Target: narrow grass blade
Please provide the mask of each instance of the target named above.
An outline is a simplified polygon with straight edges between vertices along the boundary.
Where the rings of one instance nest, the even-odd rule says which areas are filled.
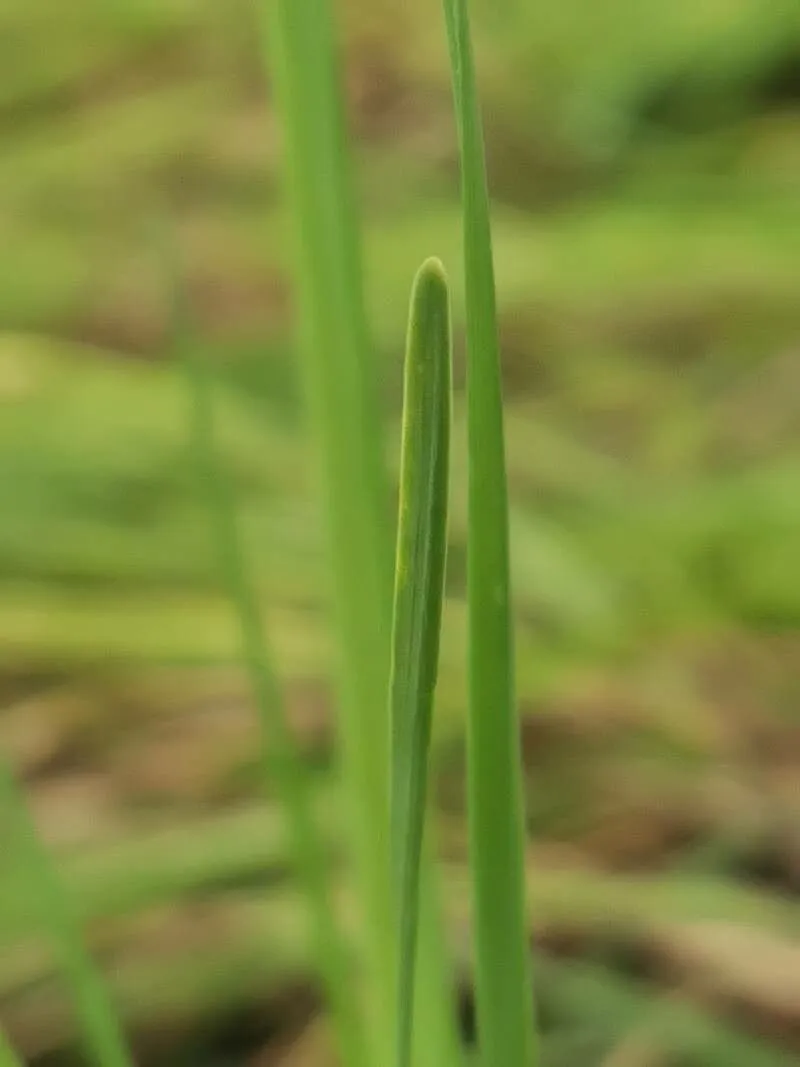
[[[288,729],[279,688],[268,652],[257,591],[249,569],[239,531],[235,505],[229,482],[219,464],[214,441],[213,399],[208,369],[202,357],[190,354],[185,340],[185,360],[191,383],[193,402],[193,443],[211,516],[221,570],[239,620],[243,658],[248,670],[261,726],[266,772],[272,774],[286,811],[295,860],[310,905],[317,961],[336,1025],[344,1064],[365,1067],[368,1062],[342,940],[337,929],[328,886],[326,848],[315,824],[307,773]]]
[[[391,624],[391,543],[383,439],[364,309],[362,269],[353,190],[345,146],[344,116],[337,68],[334,30],[329,0],[260,0],[276,95],[283,122],[287,177],[297,236],[296,274],[303,369],[334,579],[333,600],[339,643],[340,751],[349,802],[352,847],[363,918],[364,964],[372,1010],[375,1064],[390,1062],[394,1030],[393,907],[386,838],[389,827],[389,724],[386,706]],[[454,1018],[438,936],[425,931],[435,920],[435,907],[424,907],[419,940],[420,983],[430,990],[425,1007],[424,1039],[415,1045],[420,1063],[434,1067],[453,1062],[457,1052]]]
[[[262,0],[276,94],[283,116],[288,192],[295,213],[298,233],[296,274],[304,376],[333,569],[333,604],[339,641],[340,753],[348,796],[353,855],[364,918],[362,940],[375,1041],[374,1062],[386,1062],[391,1048],[391,894],[385,852],[388,811],[388,718],[385,713],[389,650],[391,584],[388,501],[381,470],[383,443],[367,372],[368,352],[352,191],[346,165],[344,124],[334,61],[334,29],[326,0]]]
[[[396,1067],[408,1067],[412,1048],[414,985],[419,914],[420,877],[433,701],[437,675],[446,549],[447,503],[451,393],[449,295],[445,275],[438,259],[424,262],[414,281],[411,299],[406,357],[390,687],[390,712],[392,736],[391,779],[391,832],[392,874],[397,906],[397,1010]]]
[[[529,1067],[534,1048],[532,1000],[524,906],[523,824],[520,751],[513,682],[513,650],[509,586],[508,509],[494,275],[482,129],[478,103],[466,0],[444,0],[461,155],[466,299],[469,482],[468,565],[469,635],[469,672],[468,779],[471,867],[475,898],[476,984],[478,1033],[484,1067]]]
[[[0,759],[0,826],[5,825],[2,841],[7,842],[10,854],[20,865],[28,894],[34,905],[39,923],[48,935],[57,954],[62,973],[72,998],[85,1048],[97,1067],[133,1067],[123,1034],[101,977],[83,944],[81,926],[74,913],[69,894],[38,835],[12,770]]]
[[[22,1062],[8,1041],[1,1027],[0,1029],[0,1067],[23,1067]]]

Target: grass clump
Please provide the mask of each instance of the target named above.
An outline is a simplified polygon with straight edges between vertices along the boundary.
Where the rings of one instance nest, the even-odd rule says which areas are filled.
[[[235,499],[217,452],[210,376],[185,323],[178,323],[192,394],[193,450],[202,478],[201,491],[212,521],[219,569],[238,617],[241,656],[252,682],[267,773],[276,781],[312,922],[315,958],[335,1022],[342,1061],[348,1067],[393,1061],[397,1067],[452,1067],[460,1061],[448,958],[437,910],[436,878],[424,848],[428,761],[439,651],[446,553],[451,402],[450,299],[441,262],[428,258],[414,280],[408,326],[399,511],[392,611],[388,497],[382,438],[363,297],[364,284],[330,9],[326,0],[275,0],[263,4],[265,34],[285,136],[288,184],[295,221],[295,266],[309,425],[317,462],[333,581],[332,601],[339,648],[340,753],[360,926],[361,985],[355,985],[331,900],[325,850],[316,826],[307,775],[290,733],[264,631],[259,590],[240,537]],[[508,563],[508,525],[493,272],[485,177],[465,3],[445,3],[462,155],[469,398],[469,469],[470,753],[469,796],[477,956],[476,973],[481,1056],[487,1067],[524,1067],[533,1051],[522,876],[520,774],[513,695]],[[103,987],[85,951],[63,890],[29,822],[10,775],[4,772],[0,784],[17,851],[62,960],[84,1033],[98,1067],[130,1067],[130,1059]]]

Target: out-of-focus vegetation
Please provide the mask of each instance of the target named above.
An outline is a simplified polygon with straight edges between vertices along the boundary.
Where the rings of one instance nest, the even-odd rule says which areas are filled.
[[[546,1064],[791,1064],[800,1048],[800,797],[800,571],[796,565],[800,531],[800,268],[800,14],[795,5],[740,1],[487,3],[474,5],[491,178],[505,378],[513,560],[531,840],[531,910],[543,960],[537,971]],[[340,822],[331,765],[327,577],[298,398],[277,131],[250,3],[197,0],[7,0],[0,12],[0,224],[0,742],[26,777],[35,814],[62,858],[143,1062],[326,1061],[328,1044],[309,980],[306,934],[278,813],[252,804],[258,756],[230,609],[217,581],[204,509],[190,458],[186,389],[170,356],[169,291],[154,234],[166,207],[189,254],[185,278],[207,354],[218,360],[223,456],[234,474],[293,724],[318,781],[320,812],[334,858]],[[347,0],[340,4],[369,272],[370,309],[385,406],[388,460],[396,467],[403,330],[410,276],[428,252],[454,262],[460,249],[456,149],[438,3]],[[465,481],[463,368],[457,361],[449,580],[436,725],[437,794],[455,945],[465,965],[462,786]],[[32,937],[26,900],[0,852],[0,1017],[22,1052],[70,1056],[72,1030],[46,954]],[[454,273],[456,338],[463,336],[463,297]]]

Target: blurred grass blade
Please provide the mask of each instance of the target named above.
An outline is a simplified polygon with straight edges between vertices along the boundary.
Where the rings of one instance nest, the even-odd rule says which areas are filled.
[[[449,296],[446,278],[438,259],[424,262],[414,281],[411,299],[406,357],[390,686],[391,750],[391,832],[392,876],[397,906],[397,1010],[396,1067],[408,1067],[412,1045],[415,970],[420,888],[420,876],[433,700],[437,675],[446,549],[447,501],[451,394]]]
[[[2,1028],[0,1028],[0,1067],[23,1067],[22,1062],[8,1041]]]
[[[87,1052],[98,1067],[133,1067],[122,1032],[102,979],[83,944],[81,926],[73,911],[69,894],[37,833],[22,793],[9,766],[0,758],[0,827],[4,827],[1,839],[19,865],[27,894],[34,904],[38,921],[51,940],[76,1011],[80,1032]]]
[[[738,1026],[736,1018],[719,1017],[676,989],[668,996],[654,998],[649,987],[596,963],[575,961],[563,962],[545,957],[537,968],[537,981],[541,988],[541,998],[556,1029],[573,1033],[582,1026],[589,1029],[597,1044],[607,1046],[619,1041],[621,1036],[644,1028],[657,1054],[625,1061],[633,1063],[692,1063],[710,1067],[796,1067],[798,1057],[787,1047],[782,1048]]]
[[[367,989],[377,1045],[372,1051],[373,1062],[387,1062],[391,1047],[391,980],[392,934],[390,882],[384,851],[388,824],[388,717],[385,713],[389,654],[390,597],[388,499],[381,473],[382,445],[377,403],[369,388],[367,338],[351,188],[345,160],[343,119],[334,59],[334,32],[328,3],[323,0],[262,0],[277,100],[283,112],[288,194],[293,203],[298,233],[296,275],[305,384],[333,568],[335,621],[339,642],[340,751],[349,806],[349,828],[364,919],[362,934]]]
[[[393,908],[386,838],[389,826],[389,724],[386,698],[390,653],[391,607],[391,546],[383,439],[365,315],[359,233],[345,143],[344,115],[337,67],[334,29],[329,0],[260,0],[276,96],[283,121],[288,193],[292,203],[297,239],[296,275],[304,375],[333,573],[335,620],[339,643],[340,750],[349,805],[349,822],[363,924],[365,974],[373,1024],[373,1062],[389,1063],[394,1033]],[[436,923],[436,908],[424,904],[419,941],[420,986],[426,988],[422,1039],[414,1045],[420,1062],[435,1067],[453,1061],[458,1046]]]
[[[221,468],[215,446],[213,400],[209,371],[203,356],[191,353],[191,341],[178,321],[179,345],[185,348],[184,358],[193,390],[193,444],[211,516],[221,570],[238,617],[243,657],[251,682],[260,724],[266,772],[273,774],[280,798],[285,806],[293,852],[311,910],[315,953],[335,1022],[344,1064],[365,1067],[368,1062],[343,944],[336,922],[327,879],[326,848],[315,824],[307,772],[289,731],[278,682],[269,656],[257,591],[247,562],[238,527],[236,507],[228,479]]]
[[[509,589],[508,512],[495,288],[482,129],[478,103],[466,0],[444,0],[461,155],[466,301],[469,478],[468,535],[469,664],[468,787],[471,867],[475,902],[476,994],[478,1033],[484,1067],[529,1067],[534,1049],[533,1010],[524,904],[523,824],[520,751],[513,681],[513,649]]]

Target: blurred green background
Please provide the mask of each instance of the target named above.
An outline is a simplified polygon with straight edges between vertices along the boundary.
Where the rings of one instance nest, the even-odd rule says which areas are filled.
[[[548,1067],[787,1066],[800,1054],[800,204],[800,6],[761,0],[597,0],[476,2],[476,45],[485,108],[504,360],[519,683],[528,784],[532,915],[541,957],[537,977]],[[236,656],[236,628],[215,572],[206,515],[189,452],[188,397],[172,356],[170,287],[159,235],[167,216],[185,251],[184,283],[201,344],[218,367],[222,445],[240,500],[297,737],[317,773],[325,829],[336,852],[326,571],[297,380],[278,130],[250,0],[4,0],[0,20],[0,743],[25,779],[36,818],[70,876],[143,1064],[330,1064],[330,1045],[310,974],[303,910],[292,883],[279,813],[259,797],[257,734]],[[412,271],[428,253],[442,256],[455,279],[456,396],[451,544],[436,749],[438,811],[456,953],[465,960],[462,775],[465,487],[457,157],[440,9],[434,0],[342,0],[338,5],[365,239],[370,313],[387,429],[387,460],[396,470],[404,319]],[[58,1065],[76,1062],[68,1009],[0,848],[0,1018],[28,1057]]]

